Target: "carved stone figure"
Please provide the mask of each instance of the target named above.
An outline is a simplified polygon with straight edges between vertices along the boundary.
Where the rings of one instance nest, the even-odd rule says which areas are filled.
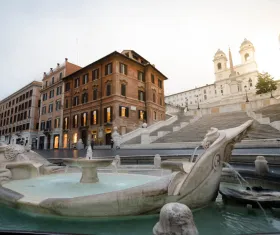
[[[158,223],[154,226],[153,230],[153,234],[156,235],[198,235],[198,232],[194,222],[192,213],[190,209],[185,205],[180,203],[169,203],[165,205],[161,208],[160,214],[160,218]]]
[[[255,169],[257,174],[260,175],[264,176],[265,175],[268,173],[269,173],[269,166],[268,168],[267,159],[266,161],[265,157],[261,156],[257,156],[255,162]]]
[[[219,137],[219,133],[217,128],[211,127],[211,128],[205,136],[205,138],[203,140],[201,144],[204,149],[208,149],[211,144],[214,143],[215,140]]]
[[[154,158],[154,165],[156,168],[160,168],[161,166],[161,158],[159,154],[156,154]]]
[[[120,147],[120,141],[121,137],[119,133],[118,134],[118,130],[117,127],[114,127],[114,133],[113,131],[112,136],[114,143],[114,144],[118,150]]]

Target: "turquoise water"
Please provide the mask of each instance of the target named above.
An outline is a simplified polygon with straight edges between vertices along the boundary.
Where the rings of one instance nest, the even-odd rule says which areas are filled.
[[[0,229],[14,230],[45,231],[60,232],[67,233],[67,232],[83,234],[108,235],[152,235],[152,229],[158,220],[158,215],[133,217],[94,219],[83,219],[51,217],[40,216],[33,214],[26,214],[22,212],[2,206],[0,206]],[[275,217],[271,212],[267,211],[267,218],[265,218],[261,210],[255,210],[251,213],[248,213],[247,209],[243,207],[231,206],[224,206],[220,200],[206,208],[199,210],[193,212],[196,225],[200,235],[219,235],[246,234],[266,232],[275,232],[280,231],[280,217]]]
[[[12,181],[4,185],[5,187],[25,195],[25,201],[40,201],[44,199],[51,198],[66,198],[99,194],[108,192],[121,190],[133,187],[147,183],[159,179],[159,177],[152,176],[146,175],[120,174],[102,173],[98,173],[98,175],[100,182],[92,184],[83,184],[79,182],[81,177],[81,173],[70,173],[66,174],[58,174],[43,176],[41,177],[23,180],[18,180]]]

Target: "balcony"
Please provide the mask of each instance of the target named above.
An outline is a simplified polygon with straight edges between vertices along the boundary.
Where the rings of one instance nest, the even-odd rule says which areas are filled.
[[[52,134],[51,129],[50,128],[46,128],[45,130],[44,128],[43,134],[46,136],[48,136]]]

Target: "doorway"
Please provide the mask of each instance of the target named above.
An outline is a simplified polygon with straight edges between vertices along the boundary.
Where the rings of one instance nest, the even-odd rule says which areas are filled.
[[[44,141],[45,137],[44,136],[40,136],[39,141],[39,149],[42,149],[40,150],[44,149]]]
[[[82,130],[81,133],[81,138],[84,145],[87,146],[87,130]]]
[[[59,147],[59,135],[55,135],[54,138],[54,144],[53,148],[56,149],[60,148]]]
[[[48,135],[47,138],[47,149],[50,149],[50,145],[51,135]]]
[[[67,148],[68,146],[68,134],[64,134],[63,137],[63,148]]]
[[[106,135],[105,133],[105,143],[106,145],[110,145],[111,143],[111,128],[107,128],[105,131]]]

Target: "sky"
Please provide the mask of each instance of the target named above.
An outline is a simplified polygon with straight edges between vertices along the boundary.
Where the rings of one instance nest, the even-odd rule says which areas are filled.
[[[280,0],[179,0],[143,0],[139,1],[127,0],[47,0],[0,0],[0,26],[1,30],[0,43],[0,100],[16,91],[33,80],[41,80],[44,72],[48,71],[66,58],[73,63],[84,66],[116,50],[120,52],[125,49],[133,49],[157,67],[168,79],[165,83],[165,94],[168,95],[212,83],[215,79],[214,74],[213,57],[218,48],[227,53],[230,46],[232,52],[234,65],[241,62],[238,50],[245,37],[252,42],[256,50],[255,56],[260,71],[267,71],[276,79],[280,79],[280,46],[279,42],[280,26]]]

